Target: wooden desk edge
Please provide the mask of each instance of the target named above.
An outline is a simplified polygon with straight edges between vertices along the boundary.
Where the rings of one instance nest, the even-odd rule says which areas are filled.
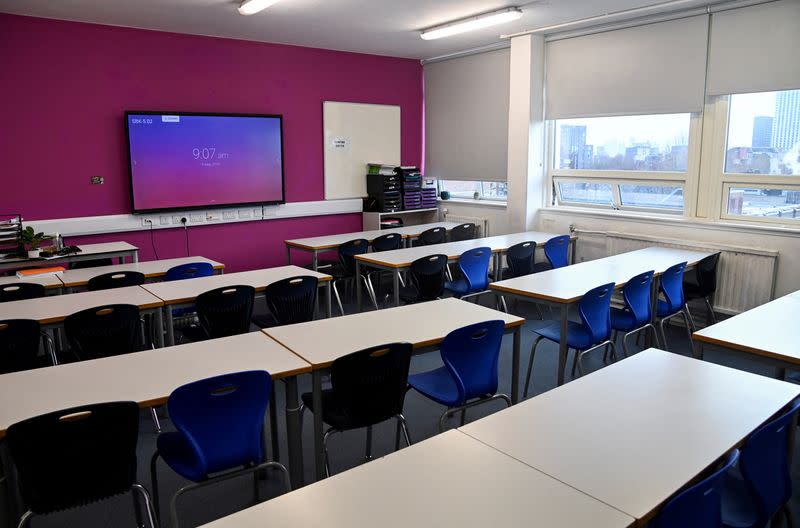
[[[547,300],[552,302],[565,304],[576,302],[582,298],[583,295],[568,299],[549,296],[548,295],[534,294],[532,292],[524,290],[520,290],[503,286],[499,286],[494,283],[489,283],[489,289],[500,292],[505,292],[527,298]]]
[[[751,347],[737,343],[703,335],[700,331],[692,333],[692,338],[696,341],[711,344],[738,351],[754,354],[792,364],[800,365],[800,357],[793,357],[757,348]]]

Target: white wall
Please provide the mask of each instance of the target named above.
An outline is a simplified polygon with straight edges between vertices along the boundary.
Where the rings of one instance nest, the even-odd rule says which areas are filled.
[[[499,205],[490,205],[485,203],[477,202],[471,203],[448,200],[440,202],[440,206],[443,211],[446,209],[450,215],[483,218],[489,219],[489,231],[491,236],[510,233],[511,231],[506,207]]]

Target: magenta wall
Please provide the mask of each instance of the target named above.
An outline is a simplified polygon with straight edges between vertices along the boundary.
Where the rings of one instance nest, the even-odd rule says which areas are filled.
[[[289,202],[323,200],[322,101],[329,100],[401,105],[402,164],[421,164],[422,128],[422,69],[419,61],[280,45],[49,20],[0,14],[0,47],[3,57],[0,73],[0,114],[3,123],[0,138],[0,212],[21,212],[27,220],[130,213],[123,115],[125,110],[164,110],[210,112],[275,113],[284,115],[286,197]],[[224,261],[232,271],[284,263],[283,239],[361,229],[360,215],[351,214],[190,228],[191,252]],[[185,255],[181,229],[155,231],[159,257]],[[140,247],[142,260],[153,258],[148,234],[136,232],[73,239],[67,241],[126,240]],[[90,185],[92,175],[105,176],[105,185]]]

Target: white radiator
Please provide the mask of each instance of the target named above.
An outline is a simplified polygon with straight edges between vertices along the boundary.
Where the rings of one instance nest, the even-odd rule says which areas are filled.
[[[579,237],[578,244],[579,254],[597,253],[604,244],[604,254],[608,256],[653,246],[671,247],[702,251],[721,252],[717,278],[717,288],[714,298],[714,306],[717,311],[728,314],[737,314],[768,302],[774,298],[775,283],[779,251],[750,248],[705,242],[696,242],[643,235],[638,235],[615,232],[600,233],[578,231]],[[600,255],[590,258],[599,258]]]
[[[479,238],[490,236],[489,231],[489,220],[486,218],[473,217],[467,216],[453,215],[446,213],[444,215],[444,220],[448,222],[465,223],[474,223],[477,228],[476,236]]]

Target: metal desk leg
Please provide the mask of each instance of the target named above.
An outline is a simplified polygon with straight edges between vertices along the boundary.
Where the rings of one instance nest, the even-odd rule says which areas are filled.
[[[286,251],[287,265],[291,265],[291,246],[287,245],[286,246]]]
[[[567,338],[567,329],[569,304],[563,303],[560,308],[560,325],[559,360],[557,384],[559,386],[563,385],[565,380],[565,373],[568,353]]]
[[[658,294],[659,288],[659,277],[654,276],[652,283],[651,298],[651,320],[650,322],[655,330],[657,327],[656,323]],[[645,341],[644,339],[645,349],[653,346],[653,339],[652,335],[655,332],[649,332],[645,332]],[[656,345],[660,339],[660,336],[656,341]],[[664,343],[660,345],[664,348]],[[654,331],[657,333],[658,329]]]
[[[519,325],[514,329],[513,338],[512,369],[512,375],[511,394],[512,402],[516,404],[519,400],[519,374],[520,364],[521,342],[521,333],[523,325]]]
[[[326,292],[326,309],[327,317],[330,318],[332,317],[332,285],[333,281],[327,281]]]
[[[133,263],[137,263],[139,261],[138,256],[138,250],[136,251],[134,251],[131,256],[131,259]]]
[[[316,480],[319,481],[325,478],[325,471],[323,441],[322,401],[322,370],[314,370],[312,373],[312,393],[314,410],[313,414],[314,428],[314,444],[315,464]]]
[[[164,333],[164,324],[162,316],[162,310],[155,310],[152,315],[152,319],[154,320],[155,328],[156,345],[158,348],[162,348],[165,346]],[[170,315],[170,329],[171,327],[171,310],[167,311]],[[172,343],[170,344],[174,344],[174,338]]]
[[[163,307],[164,317],[164,323],[163,323],[166,327],[166,333],[167,337],[166,340],[167,346],[172,346],[175,344],[174,329],[174,325],[172,313],[172,306],[167,305]]]
[[[359,261],[355,258],[355,270],[354,287],[356,291],[357,314],[362,311],[362,305],[361,282],[360,284],[361,276],[360,265]]]
[[[574,265],[576,261],[576,246],[577,242],[576,240],[572,240],[570,247],[571,251],[570,262]]]
[[[400,295],[399,291],[400,285],[400,269],[395,267],[392,271],[393,277],[393,284],[394,306],[400,306]]]
[[[316,249],[312,250],[312,268],[314,271],[318,271],[318,252]]]
[[[695,358],[701,360],[705,359],[704,358],[704,346],[703,342],[699,341],[696,343],[695,352]]]
[[[304,482],[303,467],[303,454],[300,415],[300,407],[298,395],[297,378],[295,375],[284,379],[286,402],[286,418],[289,468],[293,490],[303,486]]]

